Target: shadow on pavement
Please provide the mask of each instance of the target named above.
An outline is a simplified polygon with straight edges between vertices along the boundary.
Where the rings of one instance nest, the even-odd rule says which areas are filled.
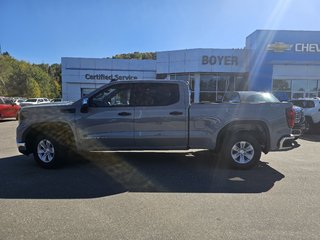
[[[320,134],[317,135],[313,134],[302,134],[304,135],[300,136],[300,140],[301,139],[314,142],[320,142]]]
[[[219,165],[212,155],[207,152],[200,152],[196,153],[116,153],[90,154],[90,160],[81,159],[66,164],[62,169],[48,170],[38,167],[31,156],[27,157],[22,155],[0,159],[0,198],[40,199],[59,199],[92,198],[108,196],[125,192],[158,192],[191,193],[259,193],[268,191],[274,186],[275,182],[279,181],[285,176],[272,168],[267,163],[262,162],[255,168],[244,171],[229,169]]]
[[[6,119],[1,119],[0,122],[1,123],[5,122],[18,121],[14,118],[8,118]]]

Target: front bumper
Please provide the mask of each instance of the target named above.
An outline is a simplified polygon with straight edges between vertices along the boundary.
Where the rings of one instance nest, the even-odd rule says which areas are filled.
[[[26,145],[27,144],[23,142],[19,143],[17,141],[17,147],[19,152],[25,155],[28,155],[29,153],[27,150]]]

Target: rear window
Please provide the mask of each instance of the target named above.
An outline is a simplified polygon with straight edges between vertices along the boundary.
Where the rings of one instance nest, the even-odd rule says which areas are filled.
[[[310,100],[292,100],[291,103],[292,101],[293,105],[298,106],[304,108],[311,108],[315,107],[315,105],[314,101]]]
[[[38,100],[36,99],[29,99],[25,102],[36,102]]]
[[[7,98],[0,98],[0,104],[12,104],[13,102],[11,99]]]

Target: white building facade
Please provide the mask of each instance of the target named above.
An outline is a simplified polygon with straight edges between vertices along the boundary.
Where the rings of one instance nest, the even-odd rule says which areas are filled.
[[[66,57],[62,59],[62,99],[68,101],[73,101],[77,100],[83,96],[113,80],[121,80],[144,79],[152,79],[156,78],[156,60],[127,60],[117,59],[95,58],[72,58]]]
[[[63,100],[75,101],[85,95],[97,88],[113,80],[152,79],[175,79],[184,80],[189,83],[192,94],[192,98],[194,102],[209,101],[219,101],[222,97],[223,93],[227,91],[240,90],[246,90],[247,86],[247,74],[246,51],[243,49],[187,49],[189,50],[166,51],[156,53],[156,60],[134,60],[118,59],[96,58],[72,58],[66,57],[62,58],[62,96]]]

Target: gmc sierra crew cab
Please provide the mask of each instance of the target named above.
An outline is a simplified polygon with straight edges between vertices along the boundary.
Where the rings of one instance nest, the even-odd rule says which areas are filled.
[[[235,101],[219,103],[190,103],[190,93],[188,84],[184,81],[166,80],[132,80],[112,82],[96,90],[88,95],[73,103],[63,104],[54,104],[25,107],[21,109],[19,116],[19,123],[16,133],[16,138],[19,151],[24,154],[33,154],[36,162],[45,168],[55,168],[61,164],[69,152],[116,150],[171,150],[208,149],[218,152],[221,158],[235,168],[246,169],[255,166],[259,160],[262,152],[266,153],[270,151],[287,150],[292,148],[293,137],[291,133],[295,117],[291,103],[282,103],[272,97],[267,97],[265,101],[242,103]]]

